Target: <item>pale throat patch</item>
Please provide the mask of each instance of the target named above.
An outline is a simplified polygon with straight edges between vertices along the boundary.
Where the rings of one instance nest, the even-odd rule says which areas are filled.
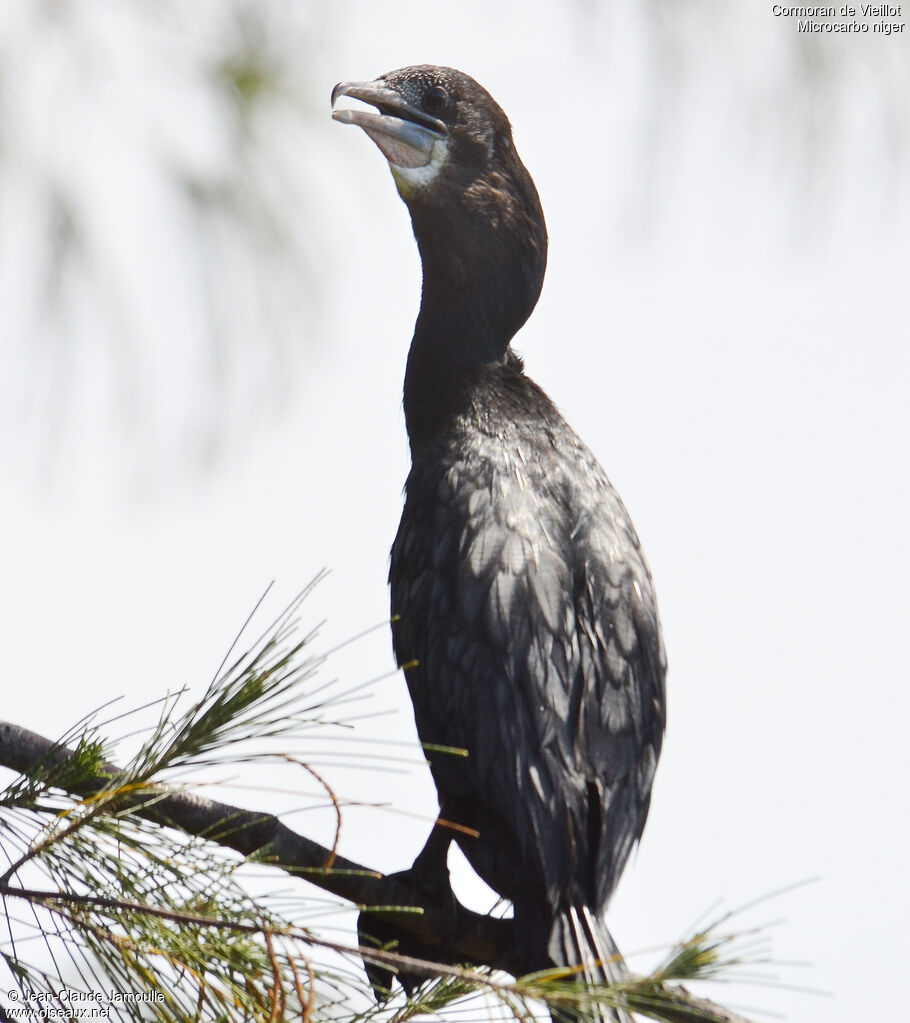
[[[389,162],[390,169],[401,197],[406,199],[415,192],[428,187],[438,175],[448,160],[449,156],[449,143],[448,139],[441,138],[433,144],[428,162],[422,166],[416,167],[405,167]]]

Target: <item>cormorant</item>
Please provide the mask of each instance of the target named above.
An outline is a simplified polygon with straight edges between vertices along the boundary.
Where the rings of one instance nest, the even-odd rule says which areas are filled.
[[[538,194],[515,149],[509,120],[491,96],[470,77],[453,69],[426,65],[395,70],[369,83],[340,83],[332,93],[372,104],[377,109],[333,109],[336,121],[361,126],[384,154],[411,218],[423,265],[422,297],[404,380],[404,409],[412,459],[401,523],[391,553],[390,577],[394,651],[405,672],[420,738],[426,745],[464,748],[466,758],[434,752],[430,762],[440,801],[440,820],[419,860],[435,859],[438,869],[453,836],[480,877],[513,905],[517,946],[512,959],[523,973],[582,963],[591,981],[616,981],[626,973],[603,919],[611,895],[645,823],[665,722],[665,659],[652,580],[629,516],[598,462],[541,389],[527,377],[510,343],[537,303],[545,271],[548,236]]]

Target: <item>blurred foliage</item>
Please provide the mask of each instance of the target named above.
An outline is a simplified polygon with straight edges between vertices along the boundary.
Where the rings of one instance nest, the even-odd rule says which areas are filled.
[[[192,4],[79,0],[73,3],[10,3],[0,13],[0,316],[6,376],[4,435],[23,445],[55,443],[77,421],[95,417],[129,435],[155,434],[180,451],[205,460],[232,429],[282,400],[290,351],[313,343],[318,311],[312,210],[308,188],[313,147],[306,137],[307,96],[326,87],[308,80],[311,14],[251,0]]]

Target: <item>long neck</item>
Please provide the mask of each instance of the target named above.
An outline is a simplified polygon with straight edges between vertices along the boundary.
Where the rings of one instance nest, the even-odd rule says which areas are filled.
[[[512,338],[531,313],[540,294],[546,265],[546,229],[539,201],[531,179],[516,157],[518,172],[511,174],[507,189],[475,186],[470,197],[456,203],[410,204],[413,225],[424,269],[421,305],[409,354],[404,389],[404,410],[412,449],[429,440],[469,403],[472,385],[486,366],[503,360]]]

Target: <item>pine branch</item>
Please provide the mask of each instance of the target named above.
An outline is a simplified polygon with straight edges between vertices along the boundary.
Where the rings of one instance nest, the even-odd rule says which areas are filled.
[[[427,903],[426,897],[398,880],[350,860],[290,829],[273,814],[256,812],[189,793],[157,786],[123,794],[116,802],[116,812],[131,812],[157,825],[175,828],[188,835],[203,838],[280,868],[362,908],[369,906],[373,915],[387,920],[431,948],[445,949],[459,962],[488,965],[510,972],[507,951],[511,946],[511,921],[481,915],[458,905],[455,921],[441,908]],[[77,752],[17,725],[0,721],[0,764],[33,778],[63,767]],[[116,766],[105,762],[94,777],[68,783],[67,792],[86,799],[110,787],[123,772]],[[386,913],[372,907],[395,907]]]
[[[274,814],[256,812],[157,784],[116,789],[125,772],[114,765],[98,759],[92,772],[68,770],[77,759],[85,760],[85,751],[71,749],[12,723],[0,722],[0,764],[37,781],[52,775],[54,785],[81,799],[90,799],[106,792],[105,813],[134,814],[149,822],[204,839],[278,867],[360,907],[369,907],[372,916],[388,921],[446,959],[516,973],[510,961],[513,921],[473,913],[454,900],[446,906],[435,905],[400,879],[387,876],[348,859],[286,827]],[[648,991],[637,990],[631,1007],[665,1023],[746,1023],[750,1021],[712,1002],[694,997],[680,985],[671,987],[655,982]],[[553,993],[544,985],[525,985],[518,981],[514,989],[517,994],[541,997]],[[8,888],[4,878],[0,894]]]

